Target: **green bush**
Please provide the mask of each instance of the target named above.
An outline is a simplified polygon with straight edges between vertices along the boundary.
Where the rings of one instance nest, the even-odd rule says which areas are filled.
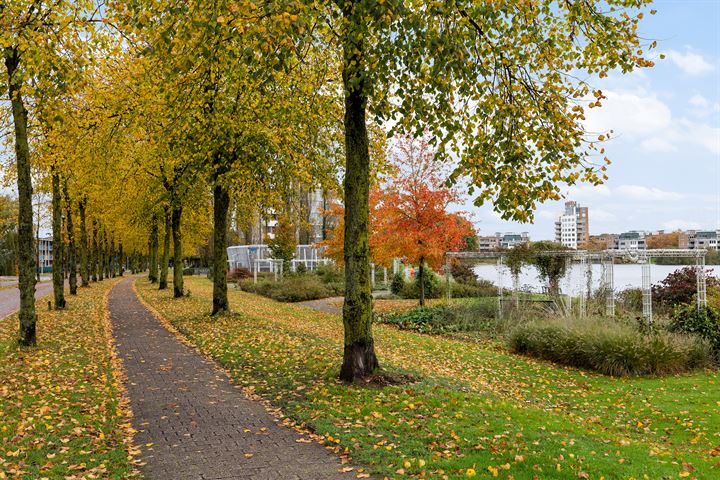
[[[628,325],[604,319],[600,321],[586,320],[572,320],[568,323],[555,322],[541,323],[531,323],[519,326],[508,336],[508,346],[514,352],[575,367],[594,370],[607,375],[618,376],[641,375],[658,375],[676,373],[693,370],[710,364],[712,360],[712,352],[708,343],[701,339],[685,335],[665,332],[659,332],[652,335],[644,335]]]
[[[618,304],[629,312],[641,312],[643,308],[643,296],[642,289],[638,288],[628,288],[618,293]]]
[[[323,283],[319,276],[311,274],[287,276],[277,282],[265,280],[254,284],[252,280],[246,280],[239,282],[238,286],[244,291],[261,295],[283,302],[297,302],[325,298],[340,295],[344,292],[343,284],[339,283]]]
[[[344,273],[343,269],[333,264],[329,265],[320,265],[316,268],[315,273],[324,283],[333,284],[344,283]]]
[[[494,297],[498,296],[498,288],[491,282],[487,280],[477,280],[474,284],[452,283],[450,289],[452,298],[481,297]],[[444,295],[445,285],[443,285],[443,293]]]
[[[675,308],[670,321],[667,327],[669,331],[695,335],[710,342],[715,352],[720,352],[720,310],[716,307],[709,305],[702,310],[698,310],[697,305],[693,302],[692,304],[682,305]]]
[[[451,264],[451,270],[450,270],[452,277],[457,283],[462,284],[468,284],[472,285],[478,280],[476,275],[472,268],[468,265],[460,262],[456,262]]]
[[[390,290],[392,294],[397,295],[401,294],[405,286],[405,280],[403,274],[399,272],[394,274],[390,285]]]
[[[443,293],[442,283],[440,277],[433,271],[426,266],[424,274],[424,291],[426,299],[433,298],[440,298]],[[405,283],[403,288],[399,294],[404,298],[419,298],[420,286],[419,275],[417,275],[413,281]]]
[[[444,304],[430,307],[419,307],[411,310],[380,315],[377,318],[377,322],[391,324],[405,330],[411,330],[423,333],[439,334],[461,332],[483,332],[493,337],[504,332],[506,323],[502,321],[498,321],[496,317],[497,307],[494,301],[478,300],[449,305]]]

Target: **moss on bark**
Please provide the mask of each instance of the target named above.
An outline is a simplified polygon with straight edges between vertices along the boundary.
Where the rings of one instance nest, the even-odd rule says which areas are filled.
[[[368,376],[378,367],[372,334],[372,300],[370,274],[369,223],[369,189],[370,161],[366,120],[367,98],[365,92],[365,75],[364,44],[360,33],[362,18],[361,12],[356,11],[356,5],[348,1],[343,13],[348,25],[344,47],[343,81],[345,90],[345,112],[344,116],[346,167],[344,183],[345,203],[345,226],[344,249],[345,275],[345,299],[343,307],[344,341],[344,356],[340,374],[341,379],[348,381]]]
[[[20,64],[20,55],[17,49],[7,47],[4,51],[5,62],[8,78],[8,92],[11,106],[14,130],[18,192],[18,270],[19,275],[18,284],[20,292],[19,331],[18,343],[27,346],[36,345],[36,321],[35,300],[34,296],[36,280],[35,273],[36,268],[33,232],[32,189],[30,161],[30,153],[27,132],[27,113],[21,94],[21,78],[18,71]]]
[[[214,221],[213,244],[213,300],[212,315],[229,310],[229,305],[227,291],[227,242],[228,244],[227,231],[228,227],[227,222],[228,212],[230,204],[230,198],[227,189],[219,183],[216,183],[213,193],[214,203],[213,207]]]

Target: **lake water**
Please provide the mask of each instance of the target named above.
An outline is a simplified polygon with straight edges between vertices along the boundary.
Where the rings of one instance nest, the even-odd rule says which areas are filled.
[[[642,280],[641,265],[637,264],[614,265],[614,286],[616,291],[628,288],[642,286]],[[568,293],[568,289],[573,294],[579,294],[586,286],[585,269],[579,265],[574,265],[569,275],[562,279],[560,283],[563,293]],[[539,278],[537,271],[534,267],[526,267],[521,271],[520,282],[521,289],[539,292],[544,285]],[[684,267],[684,265],[651,265],[651,283],[657,283],[665,279],[668,274]],[[493,265],[478,265],[473,269],[479,278],[491,281],[498,285],[498,268]],[[593,264],[592,271],[593,288],[599,288],[602,272],[602,266],[598,264]],[[503,287],[512,288],[512,279],[507,268],[503,266]],[[713,269],[713,276],[720,278],[720,267],[709,266]]]

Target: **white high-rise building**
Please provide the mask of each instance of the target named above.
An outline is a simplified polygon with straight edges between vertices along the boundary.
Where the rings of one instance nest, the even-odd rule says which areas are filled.
[[[555,241],[566,247],[576,249],[584,247],[589,239],[589,226],[588,207],[579,207],[575,201],[569,201],[565,203],[565,209],[564,213],[560,215],[555,223]]]

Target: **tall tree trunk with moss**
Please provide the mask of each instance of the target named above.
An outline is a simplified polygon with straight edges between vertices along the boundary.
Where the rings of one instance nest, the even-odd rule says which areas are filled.
[[[229,305],[227,291],[227,273],[228,213],[230,202],[230,197],[227,188],[216,180],[213,193],[214,203],[213,207],[214,221],[213,244],[213,300],[212,315],[219,313],[229,311]]]
[[[156,214],[153,214],[151,221],[149,244],[149,273],[148,278],[151,283],[154,283],[158,281],[158,219]]]
[[[124,273],[127,261],[123,246],[123,244],[120,240],[118,248],[119,261],[118,262],[118,276],[122,277]]]
[[[72,204],[68,192],[67,181],[65,181],[63,185],[63,194],[66,204],[66,233],[68,249],[67,250],[68,274],[69,290],[71,295],[77,295],[77,258],[75,236],[73,219]]]
[[[55,166],[51,166],[51,172],[52,194],[52,227],[53,249],[53,262],[52,275],[53,281],[54,303],[55,309],[64,309],[66,304],[64,294],[64,273],[63,269],[64,251],[64,245],[62,233],[62,212],[60,182],[60,177]]]
[[[182,212],[182,205],[176,205],[172,207],[171,216],[171,220],[173,247],[173,295],[175,299],[184,296],[183,271],[183,267],[181,222]]]
[[[90,276],[90,267],[88,247],[87,229],[85,207],[85,200],[81,199],[78,203],[78,206],[80,218],[80,264],[81,286],[85,287],[89,286]]]
[[[110,235],[108,242],[107,270],[106,278],[115,278],[115,254],[114,235]]]
[[[378,366],[372,333],[372,298],[370,277],[369,244],[369,197],[370,161],[366,120],[367,97],[365,91],[365,74],[364,43],[362,33],[362,12],[356,11],[354,2],[346,2],[343,15],[348,24],[343,46],[344,50],[343,81],[345,92],[345,112],[344,116],[346,167],[344,183],[345,207],[344,261],[345,265],[345,298],[343,308],[344,340],[344,353],[340,376],[345,382],[370,375]]]
[[[169,266],[170,247],[172,230],[171,225],[171,218],[169,208],[166,208],[164,216],[165,220],[163,243],[163,249],[160,274],[159,283],[159,289],[162,290],[167,288],[167,282]]]
[[[97,221],[93,218],[92,227],[92,245],[90,259],[90,264],[91,278],[93,282],[97,282],[99,280],[98,275],[99,251],[98,253],[98,228]]]
[[[105,256],[104,227],[100,224],[98,231],[98,252],[97,256],[98,260],[97,264],[98,274],[98,281],[103,281],[105,278]]]
[[[6,47],[4,51],[5,62],[8,78],[8,92],[11,105],[14,129],[18,194],[18,284],[20,292],[19,331],[18,344],[26,346],[36,345],[36,335],[35,286],[36,282],[35,273],[36,266],[33,233],[32,188],[30,164],[30,153],[27,132],[27,114],[21,94],[21,76],[18,70],[20,63],[20,54],[16,48]]]

